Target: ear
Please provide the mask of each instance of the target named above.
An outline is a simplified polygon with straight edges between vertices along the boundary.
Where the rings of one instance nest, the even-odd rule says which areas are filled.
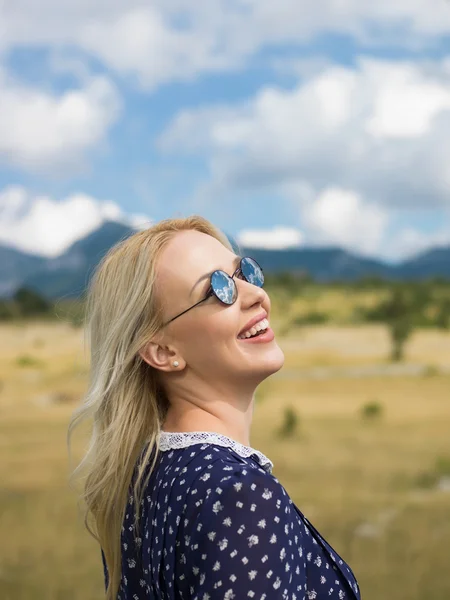
[[[147,362],[150,366],[163,371],[173,371],[174,369],[172,362],[176,359],[181,363],[180,359],[177,355],[176,351],[170,347],[161,345],[158,342],[150,341],[139,351],[139,354],[145,362]]]

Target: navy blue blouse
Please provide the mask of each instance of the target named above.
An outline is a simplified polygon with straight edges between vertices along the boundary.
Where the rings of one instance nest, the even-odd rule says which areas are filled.
[[[173,433],[161,431],[160,452],[143,497],[141,508],[140,537],[135,541],[133,534],[134,510],[131,491],[122,528],[122,575],[117,600],[242,600],[246,599],[263,600],[360,600],[359,586],[350,567],[324,539],[293,502],[284,488],[272,473],[273,463],[261,452],[223,435],[210,432]],[[104,557],[101,550],[106,587],[109,578]]]

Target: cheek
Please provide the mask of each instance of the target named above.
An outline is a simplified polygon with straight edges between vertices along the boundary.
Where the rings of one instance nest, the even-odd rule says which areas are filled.
[[[194,323],[190,324],[189,329],[183,337],[186,339],[194,339],[198,341],[213,343],[220,340],[226,343],[235,338],[239,329],[239,317],[235,315],[233,310],[224,310],[200,319],[196,319]]]
[[[220,339],[226,341],[234,338],[239,328],[239,323],[228,314],[220,318],[211,319],[205,326],[205,334],[212,339]]]

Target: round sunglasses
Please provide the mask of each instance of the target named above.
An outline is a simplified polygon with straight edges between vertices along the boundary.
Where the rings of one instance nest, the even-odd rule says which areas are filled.
[[[205,297],[194,305],[172,318],[163,325],[164,326],[203,302],[214,294],[223,304],[230,305],[234,303],[238,296],[238,292],[234,277],[241,274],[247,282],[259,287],[263,287],[264,281],[264,275],[261,266],[252,257],[243,257],[234,273],[230,276],[222,270],[216,270],[210,276],[210,286]]]

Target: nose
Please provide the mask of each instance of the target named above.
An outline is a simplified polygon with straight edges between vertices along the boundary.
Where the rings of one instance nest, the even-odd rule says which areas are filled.
[[[240,298],[242,306],[251,306],[255,304],[262,304],[266,301],[268,297],[266,292],[263,288],[250,283],[242,279],[238,279],[236,282],[238,286],[238,295]]]

